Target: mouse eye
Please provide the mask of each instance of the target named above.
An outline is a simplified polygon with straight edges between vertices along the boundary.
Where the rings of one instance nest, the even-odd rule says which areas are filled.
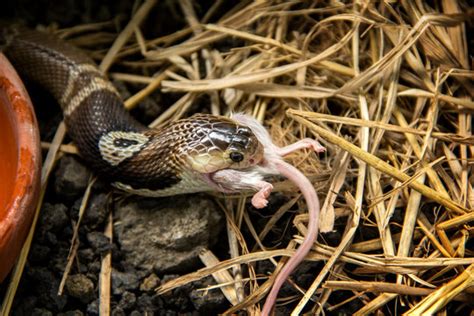
[[[238,152],[231,152],[229,156],[232,161],[235,162],[240,162],[244,159],[244,155],[242,153]]]

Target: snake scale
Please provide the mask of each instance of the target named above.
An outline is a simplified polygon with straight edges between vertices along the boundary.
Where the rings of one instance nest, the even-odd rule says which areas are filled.
[[[169,123],[157,129],[151,129],[136,121],[126,110],[118,92],[99,70],[91,59],[80,50],[48,34],[31,30],[12,31],[6,38],[6,44],[3,50],[22,77],[36,82],[50,92],[62,108],[68,133],[78,148],[82,157],[94,172],[106,179],[114,186],[128,192],[145,196],[166,196],[204,191],[235,192],[248,189],[256,191],[252,199],[252,204],[259,209],[265,207],[273,186],[264,180],[265,175],[280,174],[288,178],[298,186],[306,200],[309,212],[308,231],[304,241],[276,277],[261,314],[269,315],[275,303],[279,290],[285,281],[310,250],[318,235],[319,200],[310,181],[294,167],[283,161],[282,157],[298,149],[308,148],[320,153],[325,149],[314,139],[304,139],[282,148],[273,144],[269,134],[258,121],[247,115],[237,114],[230,118],[203,114],[199,114]]]

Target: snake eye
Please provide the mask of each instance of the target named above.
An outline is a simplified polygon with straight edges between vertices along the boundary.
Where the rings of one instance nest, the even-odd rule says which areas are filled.
[[[231,152],[229,156],[232,161],[235,162],[240,162],[244,159],[244,155],[242,153],[238,152]]]

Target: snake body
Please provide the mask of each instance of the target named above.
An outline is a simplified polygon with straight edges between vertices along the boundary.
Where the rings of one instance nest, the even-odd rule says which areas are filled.
[[[263,158],[263,147],[250,128],[226,117],[198,114],[186,119],[175,121],[157,129],[151,129],[136,121],[124,108],[123,101],[115,88],[99,70],[91,59],[80,50],[48,34],[31,30],[22,30],[9,37],[4,51],[21,76],[38,83],[51,93],[62,108],[68,133],[78,148],[81,155],[90,167],[99,175],[105,178],[118,188],[136,194],[148,196],[162,196],[220,189],[219,185],[214,182],[212,176],[216,171],[227,169],[241,170],[258,164]]]

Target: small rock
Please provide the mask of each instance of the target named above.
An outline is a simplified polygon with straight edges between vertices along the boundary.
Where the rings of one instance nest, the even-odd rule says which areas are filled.
[[[99,304],[100,304],[98,299],[95,300],[87,305],[87,309],[86,311],[88,316],[98,316],[99,314]]]
[[[68,210],[66,206],[62,204],[53,204],[45,203],[42,208],[40,217],[39,222],[39,231],[41,235],[44,235],[44,232],[49,232],[56,233],[62,230],[65,226],[69,224],[69,220],[67,214],[67,210]]]
[[[192,287],[188,286],[188,287],[184,286],[176,289],[170,292],[170,295],[165,298],[163,296],[163,303],[167,308],[167,309],[175,311],[181,313],[193,309],[193,306],[189,298],[190,288]]]
[[[49,246],[51,246],[54,248],[56,248],[58,241],[57,237],[54,233],[40,229],[38,231],[38,235],[40,236],[38,239],[38,241]]]
[[[79,310],[74,310],[72,311],[68,311],[63,313],[59,313],[58,316],[82,316],[85,314]]]
[[[95,254],[94,256],[94,251],[90,248],[84,248],[86,249],[81,249],[77,251],[78,255],[77,256],[81,262],[90,262],[94,260]]]
[[[43,262],[49,259],[49,256],[51,252],[50,248],[46,246],[34,243],[33,243],[29,254],[28,259],[30,263],[38,263]]]
[[[22,297],[23,298],[19,299],[18,295],[15,300],[15,306],[12,315],[18,315],[22,316],[31,314],[31,312],[37,304],[39,298],[35,295],[36,296],[32,296]]]
[[[66,282],[66,289],[69,295],[73,297],[78,299],[84,303],[88,303],[95,299],[95,295],[94,286],[93,282],[83,274],[73,275],[69,276]]]
[[[181,196],[158,199],[148,199],[131,197],[119,205],[115,213],[117,218],[116,227],[117,238],[127,264],[144,271],[173,272],[182,272],[194,268],[198,261],[198,254],[203,247],[209,248],[216,243],[218,234],[223,227],[222,214],[210,199],[200,196]]]
[[[34,308],[32,312],[31,311],[31,316],[53,316],[53,313],[50,311],[45,309],[39,308]]]
[[[89,243],[95,251],[99,252],[100,254],[104,254],[110,250],[111,246],[110,239],[102,233],[100,232],[91,232],[87,234],[87,239]]]
[[[57,291],[60,282],[50,270],[44,267],[31,267],[26,271],[28,278],[28,284],[34,284],[37,295],[38,302],[36,306],[40,306],[45,308],[54,312],[62,310],[67,303],[67,296],[58,296]]]
[[[54,189],[56,193],[62,200],[71,202],[83,195],[88,183],[90,172],[79,160],[74,157],[65,155],[60,161],[58,169],[55,174],[56,178],[54,185]]]
[[[127,290],[131,291],[136,290],[139,286],[139,279],[136,273],[130,272],[121,272],[114,269],[112,272],[112,293],[115,295],[119,295],[123,294]]]
[[[111,312],[111,316],[126,316],[126,315],[125,311],[121,308],[117,306],[118,307],[114,307]]]
[[[91,273],[99,274],[101,269],[101,262],[99,261],[92,261],[88,266],[88,272]]]
[[[155,274],[153,273],[144,279],[140,285],[140,290],[144,292],[150,292],[155,290],[160,284],[160,278]]]
[[[96,229],[102,225],[103,225],[106,219],[109,212],[107,205],[107,194],[101,193],[103,194],[98,194],[93,196],[90,200],[86,209],[83,221],[83,223],[87,226],[92,230]]]
[[[164,315],[161,312],[163,309],[163,303],[159,297],[154,296],[150,294],[143,294],[138,298],[137,303],[137,305],[138,309],[146,314],[152,314],[160,310],[160,315]]]
[[[229,304],[226,299],[222,292],[218,289],[213,289],[208,291],[204,290],[207,286],[216,284],[212,277],[207,277],[195,283],[196,288],[191,291],[189,297],[194,307],[202,314],[219,313],[225,311]]]
[[[99,279],[100,275],[99,274],[91,273],[87,273],[85,274],[87,278],[91,280],[94,283],[92,284],[97,284],[99,283]]]
[[[122,297],[118,305],[118,307],[124,310],[127,310],[133,308],[135,305],[137,300],[135,294],[131,293],[132,292],[125,291],[122,295]]]

